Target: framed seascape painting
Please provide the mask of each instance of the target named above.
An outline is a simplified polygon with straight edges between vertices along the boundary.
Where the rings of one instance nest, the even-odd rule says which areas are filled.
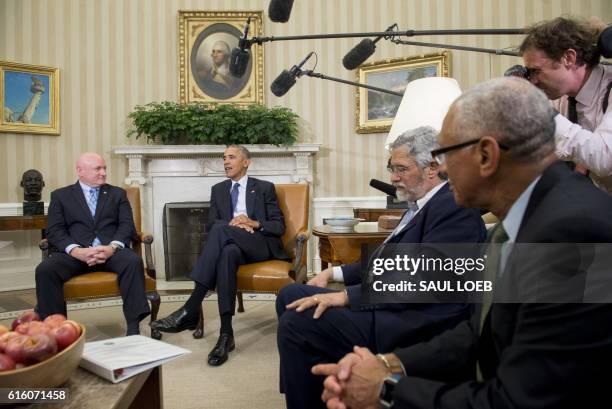
[[[179,97],[180,103],[197,102],[208,102],[231,103],[245,105],[255,103],[264,104],[263,77],[263,46],[255,44],[249,49],[250,59],[243,77],[236,77],[229,73],[229,60],[231,52],[237,45],[243,34],[246,22],[250,17],[249,37],[262,35],[262,11],[179,11],[178,23],[179,27]]]
[[[360,66],[357,73],[357,82],[403,93],[408,83],[420,78],[439,76],[450,77],[450,56],[448,52],[375,62]],[[388,132],[401,101],[402,97],[361,88],[356,89],[356,133],[379,133]]]
[[[10,62],[0,61],[0,109],[2,113],[0,124],[0,132],[11,132],[60,135],[59,115],[59,69],[55,68]]]

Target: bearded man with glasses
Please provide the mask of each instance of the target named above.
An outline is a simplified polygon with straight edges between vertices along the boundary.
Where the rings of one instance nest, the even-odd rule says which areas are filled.
[[[372,305],[362,293],[361,275],[361,262],[328,268],[309,281],[307,285],[293,284],[282,289],[276,303],[279,318],[278,345],[280,356],[280,387],[285,396],[288,409],[325,407],[320,398],[323,389],[322,378],[310,374],[310,368],[317,363],[335,362],[358,345],[369,347],[398,372],[403,372],[399,361],[381,354],[403,345],[409,345],[426,340],[468,318],[472,307],[461,303],[433,304],[401,303]],[[430,127],[420,127],[401,134],[390,147],[391,157],[389,163],[390,180],[396,188],[398,199],[409,202],[410,206],[400,223],[387,239],[376,251],[369,262],[368,271],[375,257],[392,258],[402,249],[394,244],[415,243],[475,243],[484,241],[486,231],[478,210],[458,207],[437,163],[432,159],[430,151],[437,147],[437,131]],[[330,280],[344,282],[347,291],[336,291],[325,288]]]

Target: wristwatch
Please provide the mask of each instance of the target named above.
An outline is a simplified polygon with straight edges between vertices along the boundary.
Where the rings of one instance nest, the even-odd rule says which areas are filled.
[[[111,243],[110,246],[111,247],[113,248],[113,253],[114,255],[117,251],[121,249],[121,247],[119,245],[115,243]]]
[[[379,396],[379,402],[382,408],[394,408],[393,392],[396,385],[401,377],[402,376],[398,374],[394,374],[384,379],[382,387]]]

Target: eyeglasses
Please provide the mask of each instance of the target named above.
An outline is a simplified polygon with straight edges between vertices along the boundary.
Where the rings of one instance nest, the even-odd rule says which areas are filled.
[[[387,171],[391,174],[396,174],[402,176],[412,168],[408,167],[407,167],[399,165],[388,165],[387,167]]]
[[[482,138],[478,138],[470,140],[461,143],[442,148],[437,149],[430,152],[434,160],[440,165],[444,164],[445,160],[446,153],[455,150],[461,149],[468,146],[478,143]],[[501,143],[497,142],[499,147],[504,150],[509,150],[509,147]]]

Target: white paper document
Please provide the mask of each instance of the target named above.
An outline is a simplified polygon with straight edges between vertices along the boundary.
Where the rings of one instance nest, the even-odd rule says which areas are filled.
[[[191,352],[192,351],[140,335],[127,336],[85,343],[80,366],[112,382],[116,383],[149,369]]]

